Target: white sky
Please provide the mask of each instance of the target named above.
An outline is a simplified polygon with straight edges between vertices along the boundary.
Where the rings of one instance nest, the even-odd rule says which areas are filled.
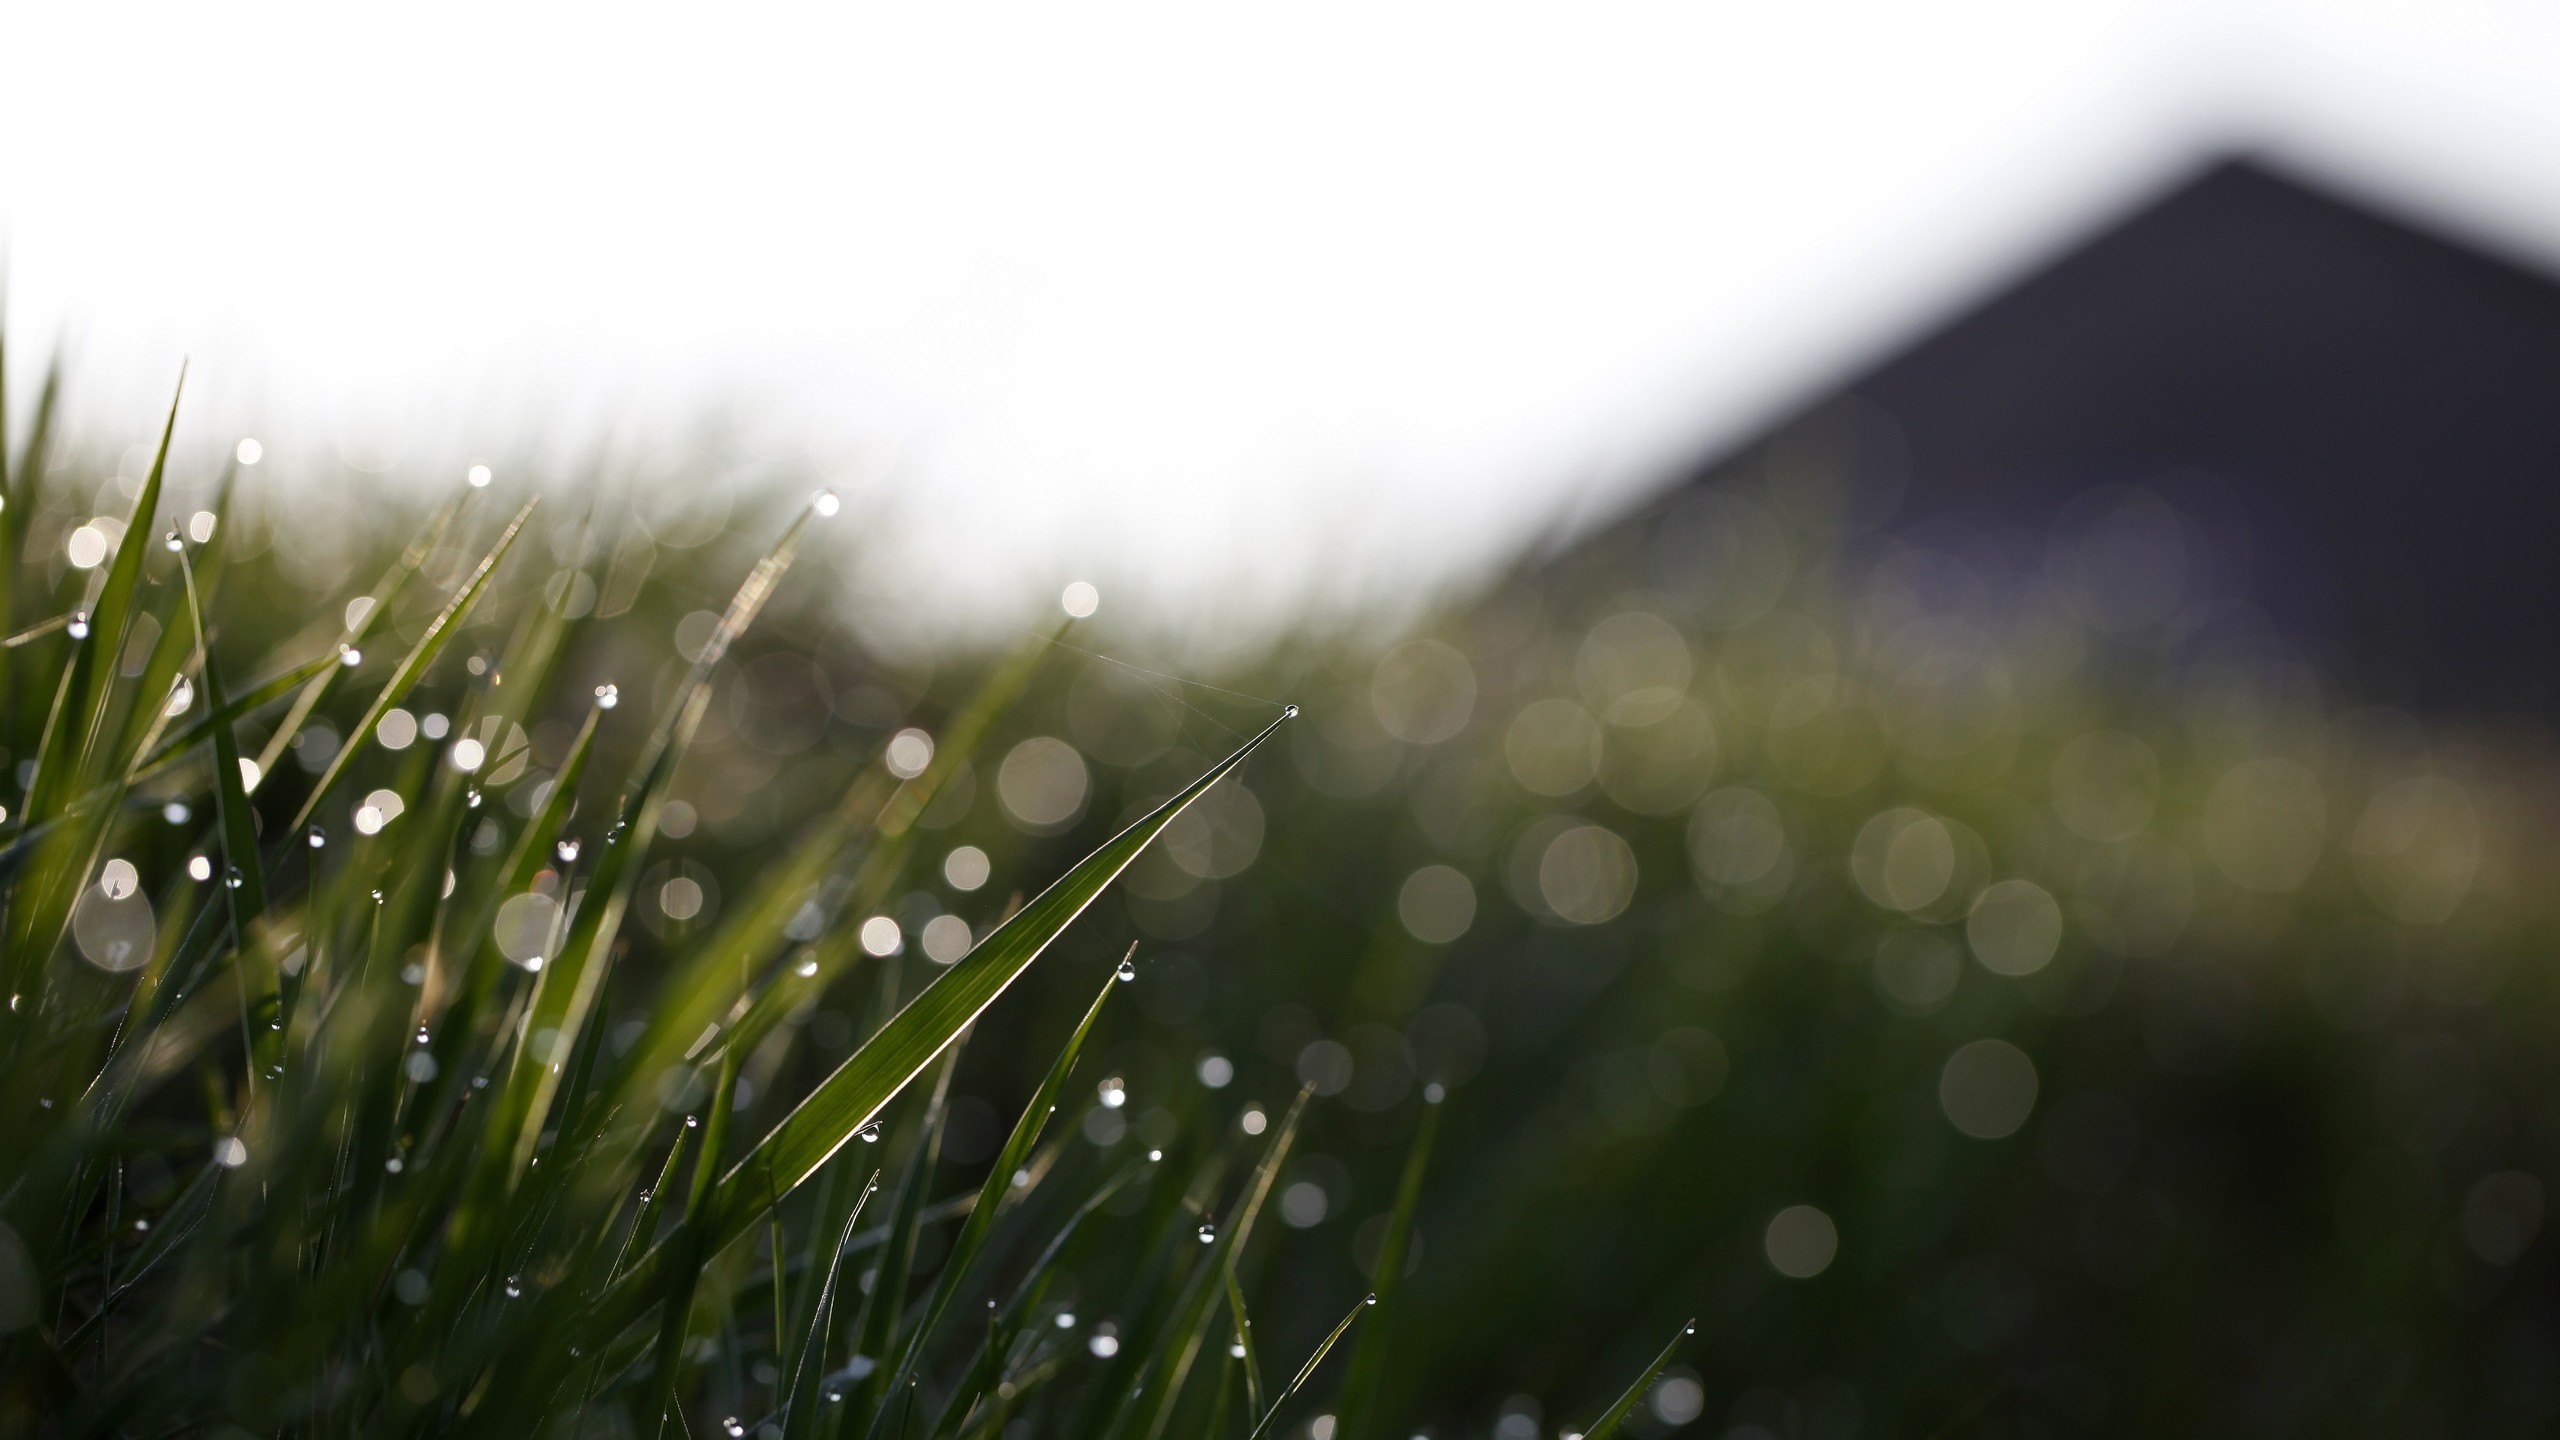
[[[1167,631],[1407,594],[1470,571],[1571,514],[1603,510],[2152,185],[2216,140],[2273,136],[2310,163],[2433,206],[2517,249],[2560,255],[2560,8],[2528,3],[1694,3],[1666,6],[1293,6],[357,7],[14,5],[1,28],[0,191],[15,341],[34,349],[67,335],[91,418],[142,433],[183,354],[203,443],[254,429],[285,473],[350,454],[400,458],[392,476],[447,480],[463,457],[678,430],[723,403],[897,518],[894,582],[938,615],[1009,609],[1084,574],[1122,618]]]

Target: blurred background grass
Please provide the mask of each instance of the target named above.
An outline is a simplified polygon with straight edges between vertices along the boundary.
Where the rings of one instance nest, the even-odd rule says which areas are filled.
[[[2052,541],[1952,552],[1888,530],[1840,538],[1857,479],[1773,448],[1403,630],[1295,634],[1214,670],[1152,657],[1108,603],[1048,649],[1029,691],[932,807],[893,901],[854,924],[871,959],[806,1019],[806,1056],[742,1082],[740,1131],[757,1134],[839,1055],[883,974],[929,975],[1037,887],[1297,702],[1279,749],[1206,796],[1061,943],[1094,963],[1138,942],[1135,993],[1088,1049],[1104,1082],[1061,1107],[1089,1146],[1165,1145],[1203,1103],[1319,1096],[1280,1182],[1257,1319],[1269,1354],[1303,1354],[1367,1281],[1427,1084],[1449,1095],[1376,1414],[1404,1432],[1530,1440],[1592,1413],[1687,1314],[1701,1324],[1631,1426],[1810,1440],[1923,1433],[2536,1433],[2560,1413],[2544,1186],[2560,1136],[2549,1031],[2551,745],[2543,734],[2434,724],[2360,702],[2244,609],[2188,606],[2158,589],[2157,543],[2190,522],[2146,491],[2099,491]],[[792,584],[726,660],[653,849],[606,1033],[637,1034],[656,975],[901,733],[935,734],[993,657],[868,639],[817,585]],[[479,666],[522,612],[548,595],[579,625],[556,694],[610,682],[649,715],[678,680],[783,504],[665,476],[633,507],[624,474],[568,479],[453,651]],[[315,545],[299,491],[263,490],[248,464],[225,585],[226,649],[296,658],[334,641],[349,601],[421,518],[369,502]],[[1036,969],[982,1024],[957,1073],[937,1195],[972,1189],[1089,987],[1068,965]],[[60,454],[46,509],[21,516],[20,614],[77,594],[139,478],[111,455]],[[487,779],[519,815],[568,751],[578,714],[529,715],[516,772]],[[140,825],[123,853],[153,885],[186,865],[194,829]],[[52,697],[13,656],[6,718],[16,764]],[[322,718],[286,739],[278,762],[316,774],[348,739]],[[858,507],[802,563],[829,574],[864,564]],[[179,1183],[179,1159],[143,1153],[129,1186],[145,1210]],[[201,804],[201,777],[170,776],[151,803]],[[383,745],[432,725],[424,700],[385,726]],[[171,477],[181,516],[215,476]],[[267,748],[272,711],[242,726],[243,754]],[[618,776],[632,759],[608,733],[594,764]],[[439,586],[475,556],[430,555]]]

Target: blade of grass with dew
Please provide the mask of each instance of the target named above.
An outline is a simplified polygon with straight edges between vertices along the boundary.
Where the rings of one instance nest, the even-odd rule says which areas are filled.
[[[445,502],[367,594],[361,598],[364,607],[351,623],[343,625],[333,656],[359,651],[377,622],[394,606],[451,528],[467,497],[478,492],[466,489]],[[257,758],[261,774],[273,771],[292,737],[328,694],[347,667],[342,663],[319,673],[303,688]],[[367,732],[360,728],[349,736],[351,741]]]
[[[1311,1379],[1325,1358],[1365,1311],[1377,1304],[1377,1295],[1370,1294],[1352,1308],[1316,1348],[1302,1367],[1282,1391],[1251,1432],[1247,1440],[1257,1440],[1266,1432],[1285,1406]]]
[[[1242,1353],[1234,1356],[1240,1363],[1244,1378],[1248,1415],[1259,1415],[1263,1413],[1257,1346],[1252,1332],[1250,1316],[1231,1258],[1220,1268],[1226,1297],[1234,1324],[1234,1348]],[[1213,1425],[1210,1433],[1218,1435],[1224,1427]]]
[[[1013,1177],[1030,1156],[1086,1041],[1115,988],[1122,983],[1117,969],[1108,977],[1043,1078],[994,1161],[971,1212],[949,1250],[935,1287],[898,1362],[895,1381],[903,1381],[913,1370],[931,1334],[971,1271],[1012,1185]]]
[[[746,903],[732,907],[669,983],[648,1020],[649,1027],[625,1064],[623,1090],[626,1099],[680,1057],[728,1012],[751,965],[778,948],[791,917],[854,843],[869,831],[873,843],[846,901],[848,907],[866,907],[902,867],[914,820],[973,752],[998,716],[1014,704],[1053,645],[1047,638],[1018,647],[983,681],[952,719],[924,772],[900,784],[887,768],[885,745],[848,788],[839,805],[806,834],[782,864],[763,872]],[[736,1039],[751,1049],[780,1017],[785,996],[751,1010]],[[822,963],[802,991],[815,996],[834,978],[836,948],[811,951]]]
[[[814,504],[799,515],[743,581],[677,691],[669,714],[646,742],[634,782],[603,845],[573,930],[541,980],[529,1033],[552,1032],[556,1044],[574,1043],[586,1020],[619,926],[637,883],[641,858],[652,841],[666,790],[710,699],[709,677],[730,644],[752,624],[784,575],[817,508]],[[522,1172],[557,1092],[558,1066],[545,1062],[516,1065],[501,1118],[514,1129],[510,1169]]]
[[[489,551],[423,631],[392,676],[348,734],[357,737],[372,734],[385,714],[398,703],[438,656],[524,528],[540,499],[534,496],[516,513]],[[299,832],[362,748],[357,744],[341,745],[286,829]]]
[[[739,1057],[734,1050],[724,1052],[703,1131],[688,1197],[687,1211],[675,1243],[682,1247],[682,1261],[669,1269],[654,1363],[656,1373],[650,1387],[657,1400],[656,1434],[663,1436],[675,1415],[678,1372],[695,1291],[708,1250],[707,1204],[714,1184],[736,1085]]]
[[[812,1316],[802,1341],[782,1408],[783,1440],[808,1440],[816,1434],[821,1401],[816,1389],[824,1383],[826,1354],[830,1347],[842,1265],[867,1202],[879,1186],[880,1171],[874,1170],[848,1210],[838,1241],[830,1253]]]
[[[1146,1369],[1109,1433],[1126,1434],[1141,1405],[1152,1401],[1152,1409],[1135,1433],[1152,1440],[1163,1435],[1224,1293],[1219,1278],[1244,1250],[1297,1133],[1313,1094],[1312,1087],[1302,1087],[1269,1141],[1226,1225],[1216,1227],[1211,1249],[1188,1282],[1168,1324],[1154,1345]]]
[[[88,788],[90,769],[100,761],[98,738],[150,536],[151,522],[157,510],[180,397],[173,396],[153,464],[138,494],[125,531],[87,617],[71,625],[77,639],[35,756],[35,774],[27,789],[21,824],[33,829],[61,814],[70,800]],[[95,842],[82,832],[93,828],[103,833],[102,821],[57,834],[31,858],[29,876],[15,888],[8,916],[11,994],[41,994],[42,970],[60,942]]]
[[[899,1330],[916,1249],[916,1240],[928,1186],[937,1167],[947,1118],[949,1090],[966,1037],[944,1054],[906,1162],[889,1228],[889,1240],[874,1268],[875,1280],[865,1298],[856,1352],[875,1360],[876,1368],[855,1391],[848,1404],[848,1414],[862,1414],[873,1394],[881,1397],[874,1429],[890,1405],[906,1395],[906,1374],[889,1375],[886,1361]]]
[[[1425,1090],[1425,1104],[1401,1174],[1390,1216],[1371,1277],[1380,1312],[1363,1331],[1351,1354],[1336,1411],[1340,1440],[1361,1440],[1368,1428],[1385,1372],[1387,1339],[1397,1316],[1396,1295],[1401,1286],[1414,1221],[1444,1103],[1444,1093],[1436,1083]]]
[[[939,976],[790,1113],[723,1179],[717,1202],[720,1234],[731,1239],[753,1218],[766,1197],[788,1193],[842,1147],[997,998],[1153,839],[1207,789],[1233,771],[1295,712],[1293,707],[1190,785],[1095,851]]]
[[[1682,1341],[1695,1332],[1694,1316],[1669,1340],[1651,1363],[1583,1435],[1583,1440],[1607,1440],[1634,1409],[1676,1353]]]

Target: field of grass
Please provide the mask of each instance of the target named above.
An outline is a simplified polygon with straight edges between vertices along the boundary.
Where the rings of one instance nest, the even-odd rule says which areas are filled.
[[[879,643],[842,613],[861,518],[830,494],[626,504],[617,477],[469,473],[426,513],[306,514],[254,449],[176,474],[165,429],[135,449],[54,433],[52,391],[0,439],[0,747],[8,1009],[0,1024],[0,1433],[107,1435],[1457,1436],[2050,1434],[2535,1433],[2560,1415],[2560,1313],[2540,1229],[2560,1144],[2549,971],[2551,749],[2540,736],[2442,732],[2346,697],[2244,616],[2164,602],[2116,560],[2160,516],[2126,497],[2092,536],[2015,565],[1840,528],[1748,468],[1397,635],[1289,635],[1231,673],[1176,675],[1121,652],[1107,620],[1058,616],[985,655]]]

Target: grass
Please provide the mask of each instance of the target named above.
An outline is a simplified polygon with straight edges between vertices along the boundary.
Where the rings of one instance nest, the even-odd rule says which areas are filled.
[[[303,626],[275,642],[232,548],[236,468],[197,518],[165,503],[176,405],[105,563],[52,579],[13,567],[8,718],[37,714],[22,805],[3,831],[9,1004],[0,1019],[0,1106],[12,1159],[0,1198],[0,1430],[37,1434],[998,1436],[1260,1436],[1306,1420],[1334,1353],[1396,1292],[1391,1272],[1301,1358],[1262,1355],[1246,1311],[1256,1232],[1309,1106],[1203,1105],[1145,1149],[1082,1144],[1065,1100],[1134,963],[1080,976],[1093,993],[976,1186],[937,1195],[955,1073],[975,1025],[1159,835],[1287,725],[1293,706],[982,929],[964,958],[920,972],[864,948],[861,926],[916,863],[916,820],[969,764],[1051,647],[1031,642],[950,709],[922,766],[873,747],[804,830],[766,843],[719,920],[635,946],[631,919],[666,893],[661,831],[730,652],[789,583],[795,556],[836,503],[822,494],[748,568],[684,671],[656,687],[590,681],[578,658],[614,644],[564,586],[518,579],[542,507],[463,486],[335,625]],[[55,511],[52,383],[0,483],[0,555],[28,556],[27,518]],[[1393,1272],[1428,1173],[1426,1119],[1395,1203]],[[1374,1434],[1380,1350],[1350,1363],[1354,1427]],[[829,1062],[806,1033],[823,1006],[852,1012],[850,1053]]]

